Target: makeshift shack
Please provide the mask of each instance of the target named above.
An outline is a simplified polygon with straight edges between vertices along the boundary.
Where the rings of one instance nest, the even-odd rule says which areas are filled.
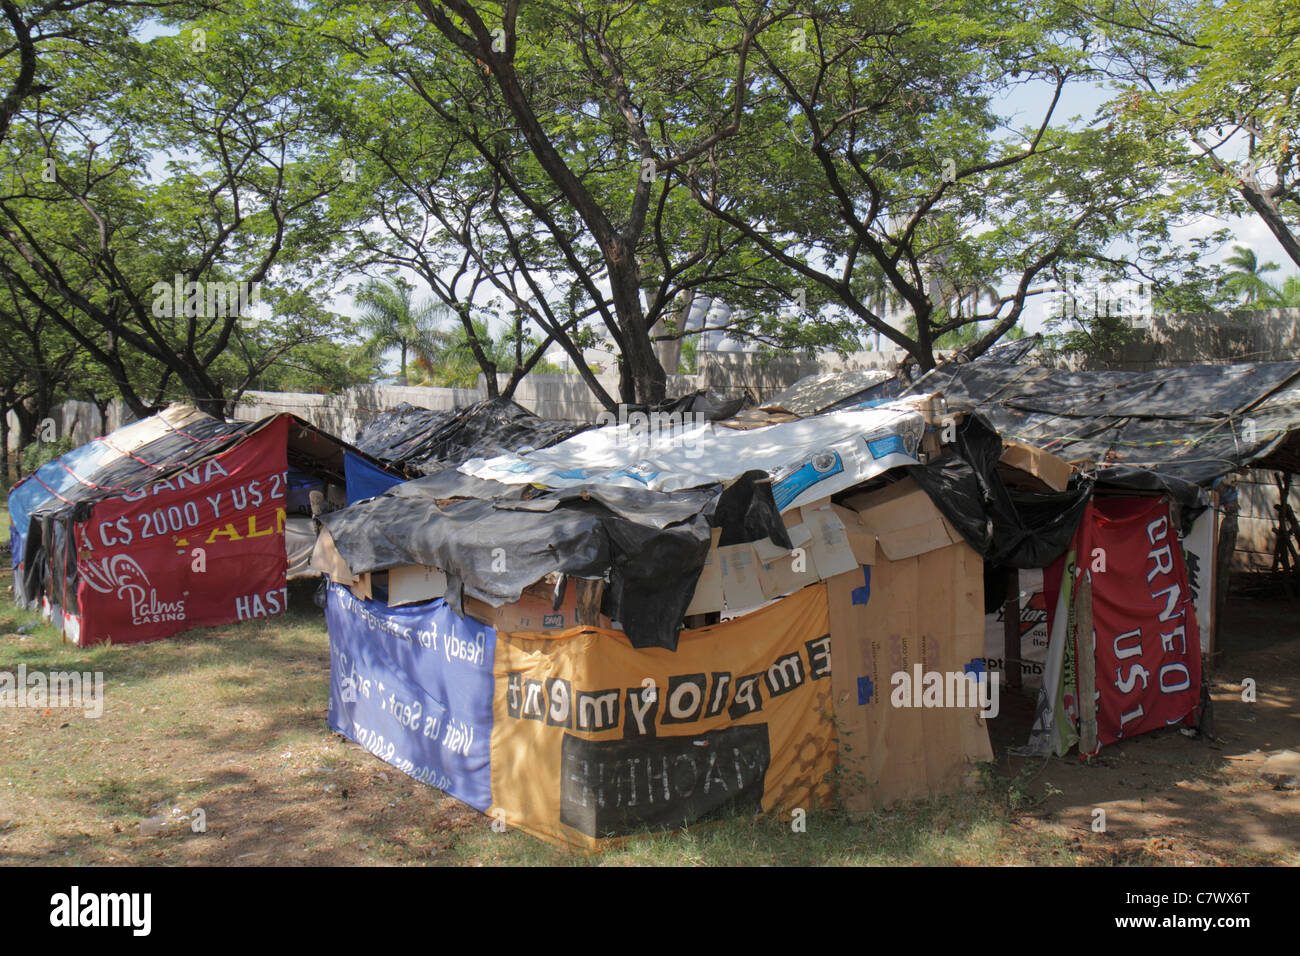
[[[1003,462],[1008,440],[1051,451],[1087,477],[1077,485],[1084,510],[1062,555],[1027,555],[981,546],[976,502],[986,497],[969,463],[989,458],[992,441],[964,431],[953,467],[917,473],[942,510],[956,521],[977,517],[963,533],[984,553],[991,570],[1010,571],[1001,618],[990,614],[986,661],[996,652],[998,626],[1005,627],[1001,657],[1013,681],[1036,687],[1038,706],[1029,751],[1065,753],[1076,741],[1084,756],[1113,741],[1169,725],[1198,723],[1204,704],[1200,657],[1215,653],[1215,628],[1236,533],[1234,478],[1243,468],[1273,468],[1290,474],[1300,465],[1300,363],[1184,366],[1146,371],[1071,371],[993,360],[941,367],[920,380],[913,390],[919,395],[940,389],[954,412],[967,411],[1001,434]],[[1300,540],[1279,508],[1278,548],[1288,549]],[[982,508],[984,516],[1006,528],[996,504]],[[1034,503],[1022,501],[1019,514],[1030,514]]]
[[[174,405],[157,415],[131,424],[58,457],[19,482],[9,494],[15,601],[42,612],[73,642],[82,646],[103,642],[129,643],[161,638],[189,628],[273,615],[284,610],[289,577],[314,574],[307,564],[316,539],[312,515],[345,504],[344,454],[356,451],[294,416],[284,414],[249,423],[221,421],[183,405]]]
[[[980,712],[984,589],[981,559],[918,486],[901,477],[919,468],[928,431],[940,428],[943,408],[930,397],[767,425],[698,422],[660,432],[624,424],[585,432],[547,449],[467,461],[326,516],[313,563],[330,575],[331,726],[414,777],[555,844],[590,849],[644,827],[678,827],[739,808],[778,812],[824,806],[835,793],[853,810],[953,790],[992,754]],[[970,698],[939,707],[921,687],[933,674]],[[918,682],[903,704],[894,702],[900,673]]]

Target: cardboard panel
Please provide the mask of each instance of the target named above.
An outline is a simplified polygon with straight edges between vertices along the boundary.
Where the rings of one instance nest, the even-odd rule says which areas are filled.
[[[833,658],[832,687],[835,710],[840,782],[838,795],[842,806],[851,813],[862,813],[883,805],[879,792],[881,775],[887,755],[884,744],[888,726],[888,673],[883,673],[876,654],[879,644],[865,629],[853,601],[854,591],[864,586],[863,574],[847,573],[827,581],[828,607]]]
[[[925,492],[908,477],[888,487],[874,492],[852,496],[844,501],[847,506],[858,513],[860,524],[876,537],[879,547],[889,559],[895,561],[914,556],[961,541],[960,535],[941,514]]]
[[[962,649],[956,630],[956,591],[962,584],[956,580],[957,547],[950,547],[931,551],[917,557],[918,571],[918,636],[922,675],[939,673],[947,683],[951,674],[966,673],[965,664],[971,659],[962,660],[959,655]],[[955,788],[962,765],[960,732],[956,713],[948,707],[934,708],[926,706],[921,709],[927,786],[930,794],[940,794]]]
[[[690,604],[685,612],[687,616],[721,611],[723,607],[723,597],[721,573],[721,563],[718,556],[718,544],[721,534],[721,529],[712,529],[712,543]]]
[[[1000,462],[1032,478],[1038,483],[1053,491],[1060,492],[1066,489],[1073,469],[1069,463],[1040,448],[1013,440],[1004,438]],[[1016,483],[1013,476],[1011,482]]]
[[[525,589],[519,601],[496,608],[468,595],[464,598],[464,609],[467,615],[498,630],[524,634],[553,634],[579,626],[577,589],[570,584],[558,609],[553,606],[552,585],[539,583]],[[599,627],[610,627],[609,619],[602,615],[599,620]]]
[[[768,599],[773,599],[790,594],[819,580],[817,569],[806,549],[803,553],[795,552],[788,553],[772,562],[760,563],[758,569],[759,582],[764,595]]]
[[[827,584],[829,617],[835,665],[832,680],[841,763],[841,802],[852,814],[958,789],[970,778],[976,762],[992,758],[986,728],[975,706],[925,707],[922,687],[914,687],[916,672],[964,673],[969,662],[981,658],[983,635],[983,561],[964,542],[894,562],[879,554],[877,564],[832,578]],[[895,675],[908,674],[908,683],[896,686]]]
[[[856,512],[841,506],[832,504],[831,509],[841,520],[852,553],[858,565],[873,565],[876,559],[876,537],[862,525]]]
[[[759,563],[752,544],[746,543],[717,548],[720,563],[723,596],[726,608],[732,612],[753,608],[766,601],[758,576]]]
[[[389,569],[389,585],[388,606],[393,607],[421,602],[441,597],[445,594],[447,581],[445,573],[435,567],[424,565],[410,565]]]
[[[951,549],[958,559],[954,576],[954,634],[958,643],[957,659],[963,661],[973,660],[981,653],[984,636],[981,622],[984,608],[984,563],[979,554],[963,542]],[[978,778],[976,764],[994,759],[986,721],[978,712],[967,711],[958,718],[962,757],[967,767],[964,784],[974,784]]]
[[[826,580],[836,575],[853,571],[859,566],[850,547],[844,524],[832,509],[828,502],[818,507],[808,506],[803,507],[804,523],[811,533],[808,545],[819,578]]]
[[[768,537],[754,543],[755,551],[761,562],[770,563],[790,553],[788,550],[777,545]],[[806,547],[812,537],[812,533],[804,523],[797,523],[792,525],[787,525],[787,532],[791,542],[792,548]]]

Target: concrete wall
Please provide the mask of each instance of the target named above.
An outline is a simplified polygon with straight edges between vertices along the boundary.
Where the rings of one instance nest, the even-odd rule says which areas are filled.
[[[879,369],[895,371],[906,353],[891,351],[849,353],[843,358],[834,354],[811,357],[787,354],[776,354],[765,356],[740,353],[709,353],[700,357],[697,388],[711,388],[729,397],[747,394],[761,404],[807,375],[835,371]]]
[[[1230,313],[1222,312],[1175,316],[1159,315],[1139,321],[1136,325],[1139,338],[1117,349],[1103,351],[1091,356],[1065,355],[1059,357],[1061,363],[1076,368],[1141,370],[1205,362],[1295,361],[1300,358],[1300,308]]]
[[[120,406],[121,402],[115,402],[110,405],[108,428],[98,409],[92,402],[68,401],[52,409],[50,417],[54,423],[53,437],[57,440],[70,435],[74,446],[84,444],[119,426],[114,421],[114,405]],[[19,423],[16,415],[11,411],[6,414],[9,427],[8,445],[11,454],[19,449]],[[39,428],[37,438],[42,437]]]
[[[251,391],[245,393],[235,409],[234,418],[241,420],[255,420],[281,412],[292,413],[349,442],[354,441],[361,428],[380,413],[392,409],[404,402],[417,407],[439,410],[455,408],[480,400],[482,394],[476,389],[432,388],[409,386],[364,385],[353,387],[339,394],[287,393]]]

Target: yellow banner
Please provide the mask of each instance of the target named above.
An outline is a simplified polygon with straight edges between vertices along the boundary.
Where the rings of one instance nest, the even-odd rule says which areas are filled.
[[[498,633],[494,669],[495,693],[491,756],[492,815],[547,841],[586,850],[645,829],[671,829],[744,810],[782,812],[826,806],[830,798],[830,772],[836,762],[831,687],[830,643],[826,586],[817,584],[738,620],[680,633],[677,651],[633,648],[621,631],[579,627],[550,636]]]

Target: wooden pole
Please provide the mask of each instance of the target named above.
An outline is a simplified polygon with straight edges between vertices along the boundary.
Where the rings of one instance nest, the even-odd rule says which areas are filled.
[[[1080,727],[1079,751],[1081,755],[1090,756],[1097,750],[1096,681],[1095,640],[1090,576],[1086,571],[1081,575],[1075,597],[1076,644],[1078,651],[1078,684]]]
[[[1018,692],[1022,686],[1020,617],[1019,594],[1019,569],[1011,568],[1008,572],[1007,592],[1004,607],[1004,675],[1008,688]]]

